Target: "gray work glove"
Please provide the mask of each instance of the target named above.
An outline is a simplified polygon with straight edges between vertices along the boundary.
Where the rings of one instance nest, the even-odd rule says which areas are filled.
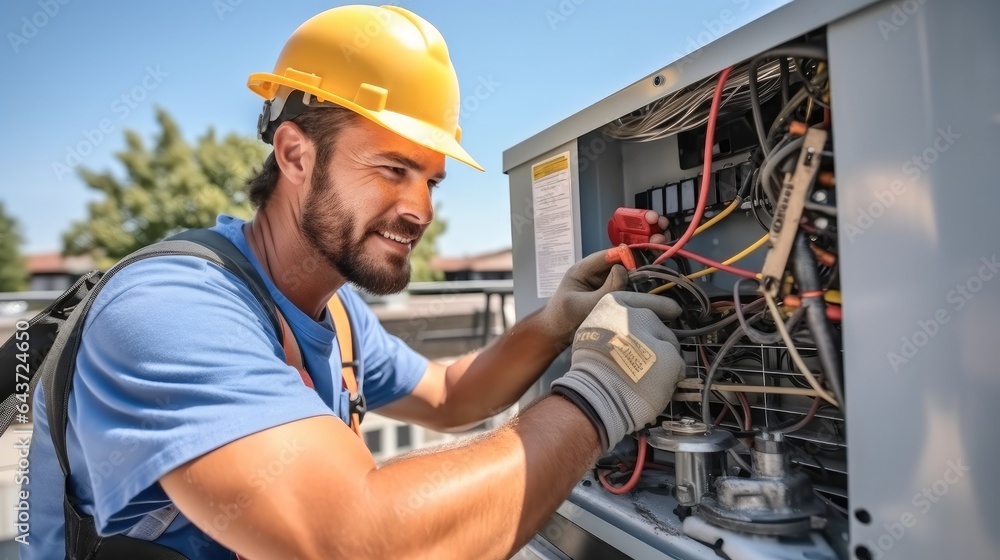
[[[603,296],[611,292],[625,289],[628,281],[628,272],[622,265],[609,263],[605,257],[607,251],[603,250],[592,254],[579,261],[569,268],[550,300],[539,314],[542,328],[546,334],[563,343],[569,344],[575,331]]]
[[[552,391],[574,402],[591,420],[602,437],[602,443],[608,451],[626,436],[652,423],[665,410],[671,399],[677,383],[684,377],[685,366],[677,338],[662,322],[680,316],[681,309],[672,299],[657,295],[629,292],[615,292],[604,296],[578,329],[574,341],[570,371],[552,383]]]

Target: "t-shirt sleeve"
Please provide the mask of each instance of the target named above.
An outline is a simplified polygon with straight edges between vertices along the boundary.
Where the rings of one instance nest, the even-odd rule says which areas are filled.
[[[425,357],[415,351],[399,338],[386,331],[370,308],[352,288],[346,286],[339,291],[351,319],[354,332],[361,357],[362,373],[362,388],[369,409],[377,409],[411,393],[426,372],[429,362]]]
[[[315,392],[305,386],[296,370],[286,365],[276,335],[260,304],[241,280],[213,264],[193,257],[162,257],[135,263],[114,276],[99,296],[86,321],[69,408],[69,426],[76,433],[94,481],[94,466],[112,461],[116,474],[94,484],[94,512],[99,532],[129,516],[129,505],[138,495],[176,467],[239,438],[295,420],[332,413]]]

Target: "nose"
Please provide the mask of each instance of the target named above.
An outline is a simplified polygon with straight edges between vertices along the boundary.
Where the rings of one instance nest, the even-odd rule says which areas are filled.
[[[431,198],[430,189],[427,184],[419,181],[412,181],[404,188],[397,206],[397,214],[408,221],[422,225],[426,225],[432,220],[434,212]]]

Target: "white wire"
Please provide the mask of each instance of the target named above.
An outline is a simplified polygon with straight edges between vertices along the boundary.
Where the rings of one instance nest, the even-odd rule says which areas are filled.
[[[792,360],[803,375],[811,387],[816,391],[817,395],[825,400],[834,406],[839,406],[834,396],[825,390],[802,359],[797,350],[788,331],[785,327],[784,322],[773,298],[766,290],[763,294],[776,325],[787,347],[788,352]]]
[[[655,140],[703,125],[708,121],[709,104],[714,94],[718,73],[706,79],[689,89],[675,92],[650,104],[634,113],[622,117],[605,126],[603,131],[609,136],[617,139],[644,142]],[[750,107],[749,87],[749,64],[735,68],[726,82],[721,106],[731,110],[746,109]],[[762,100],[774,95],[780,88],[780,68],[777,60],[762,66],[758,71],[759,88]]]

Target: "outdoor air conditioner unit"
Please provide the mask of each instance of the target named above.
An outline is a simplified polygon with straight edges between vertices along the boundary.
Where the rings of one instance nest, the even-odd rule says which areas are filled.
[[[509,177],[517,314],[520,318],[542,306],[566,267],[583,256],[611,246],[606,228],[617,207],[651,208],[670,217],[675,240],[688,228],[703,193],[706,219],[738,202],[732,213],[689,241],[683,248],[718,262],[737,254],[764,236],[768,242],[731,266],[756,273],[789,314],[807,298],[822,298],[827,318],[802,319],[789,335],[800,359],[832,399],[822,399],[802,370],[751,280],[734,290],[736,276],[720,271],[685,281],[702,266],[687,258],[669,258],[661,269],[650,263],[658,251],[639,252],[631,289],[650,291],[672,280],[681,284],[661,292],[680,301],[688,312],[677,324],[689,369],[672,403],[646,437],[652,459],[633,491],[617,496],[604,489],[599,473],[613,486],[635,469],[636,440],[629,439],[578,484],[556,515],[520,555],[545,558],[738,559],[1000,558],[1000,490],[991,468],[999,464],[1000,356],[1000,192],[990,166],[1000,145],[999,3],[992,0],[795,1],[701,48],[505,151],[503,165]],[[719,112],[708,180],[704,179],[705,124],[719,73],[732,66]],[[554,364],[524,402],[545,391],[550,381],[569,367],[568,353]],[[746,338],[732,314],[736,304],[761,317],[743,319],[757,328],[757,339]],[[749,92],[750,81],[757,83],[758,119]],[[705,377],[712,369],[714,389],[705,398]],[[788,245],[788,265],[774,245]]]

